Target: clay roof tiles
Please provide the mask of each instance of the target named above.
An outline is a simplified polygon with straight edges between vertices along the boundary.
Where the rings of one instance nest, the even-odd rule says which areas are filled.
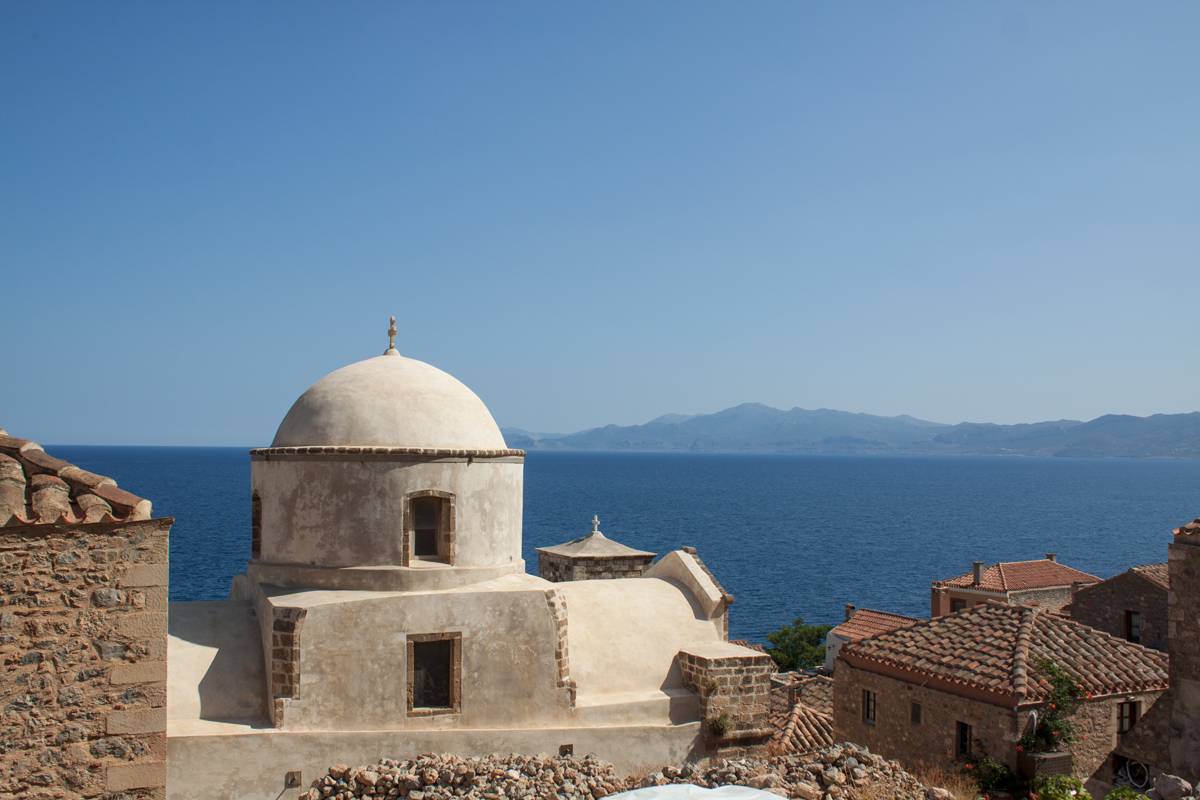
[[[857,641],[875,635],[892,631],[903,626],[921,621],[917,618],[866,608],[855,611],[853,617],[832,629],[830,633],[836,635],[849,642]]]
[[[841,655],[867,671],[873,662],[1016,698],[1017,702],[1038,702],[1046,696],[1047,686],[1037,673],[1036,662],[1046,657],[1083,682],[1086,691],[1097,696],[1167,688],[1167,656],[1035,607],[989,602],[955,614],[943,616],[844,646]]]
[[[1076,582],[1088,584],[1101,582],[1101,578],[1047,559],[1028,561],[999,563],[987,567],[982,571],[981,582],[975,585],[973,572],[969,572],[951,579],[933,582],[935,586],[969,588],[1000,593],[1012,591],[1041,588],[1069,586]]]
[[[1140,575],[1164,589],[1169,590],[1170,586],[1169,570],[1167,562],[1160,564],[1151,564],[1132,567],[1130,571]]]
[[[772,687],[770,697],[771,714],[786,714],[794,704],[790,698],[802,703],[818,713],[832,716],[833,678],[823,675],[808,675],[802,672],[777,673],[772,676]]]
[[[792,754],[805,754],[831,746],[834,742],[831,716],[819,712],[801,702],[797,702],[793,707],[785,712],[779,712],[772,714],[770,722],[775,730],[772,736],[772,742],[778,745],[786,752]]]
[[[1198,518],[1192,522],[1173,530],[1174,535],[1195,535],[1200,534],[1200,518]]]
[[[48,454],[37,443],[9,436],[5,430],[0,430],[0,526],[131,521],[150,519],[151,502],[120,489],[112,479],[88,472]]]

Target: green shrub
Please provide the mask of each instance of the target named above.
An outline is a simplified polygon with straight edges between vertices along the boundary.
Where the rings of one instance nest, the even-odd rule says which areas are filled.
[[[1082,782],[1077,779],[1064,775],[1053,775],[1043,778],[1036,779],[1033,783],[1030,796],[1033,800],[1091,800],[1091,796],[1086,790]]]
[[[1138,792],[1130,786],[1120,786],[1107,795],[1107,800],[1147,800],[1146,796]]]
[[[709,727],[711,731],[716,738],[723,738],[730,728],[731,720],[727,714],[722,714],[708,720]]]
[[[817,667],[823,665],[825,660],[825,638],[833,626],[827,625],[807,625],[802,618],[796,618],[791,625],[784,626],[778,631],[767,635],[767,639],[771,646],[766,650],[777,664],[780,671],[786,672]]]
[[[1034,663],[1034,672],[1049,681],[1050,686],[1045,707],[1040,710],[1036,729],[1023,735],[1018,742],[1018,749],[1032,752],[1057,751],[1067,747],[1076,740],[1076,732],[1069,718],[1076,712],[1080,699],[1086,695],[1082,682],[1061,670],[1052,660],[1043,658]]]
[[[1020,794],[1025,787],[1024,779],[1010,767],[990,757],[984,749],[981,741],[975,740],[973,754],[960,756],[960,771],[974,781],[983,795],[990,796],[998,792],[1005,792],[1011,794]]]

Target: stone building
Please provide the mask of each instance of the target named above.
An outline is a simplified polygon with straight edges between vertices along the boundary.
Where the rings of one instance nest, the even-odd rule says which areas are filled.
[[[152,519],[150,502],[118,488],[115,482],[50,455],[34,442],[12,437],[0,429],[0,599],[0,656],[5,664],[0,689],[0,795],[61,798],[106,797],[164,797],[166,778],[166,633],[168,535],[173,519]]]
[[[984,752],[1001,762],[1017,768],[1017,741],[1034,726],[1034,718],[1044,707],[1048,684],[1038,673],[1036,663],[1045,658],[1082,682],[1088,695],[1071,719],[1081,738],[1072,747],[1075,775],[1098,789],[1111,788],[1111,757],[1138,718],[1155,706],[1168,684],[1167,656],[1035,607],[994,602],[912,625],[843,647],[835,666],[834,737],[868,746],[872,751],[908,764],[933,761],[948,766],[959,754]]]
[[[963,610],[985,602],[998,601],[1013,604],[1033,604],[1050,611],[1059,611],[1071,601],[1073,587],[1086,586],[1100,582],[1100,578],[1058,563],[1056,553],[1047,553],[1044,560],[1000,563],[985,567],[983,562],[974,562],[972,571],[948,580],[934,581],[931,588],[931,619]]]
[[[859,641],[870,636],[892,631],[903,626],[919,622],[917,618],[871,609],[856,609],[853,604],[845,604],[845,621],[831,630],[826,636],[825,651],[825,669],[832,675],[835,660],[844,644]]]
[[[693,551],[670,551],[637,578],[552,582],[527,574],[521,555],[524,452],[508,448],[484,403],[454,377],[389,349],[386,354],[337,370],[309,388],[285,416],[270,447],[252,450],[252,555],[245,574],[234,578],[230,601],[171,604],[168,777],[173,798],[286,798],[337,762],[363,763],[436,751],[462,754],[592,752],[626,770],[644,762],[677,763],[701,753],[761,751],[768,744],[770,657],[726,642],[729,598]]]
[[[1179,776],[1193,783],[1200,781],[1200,518],[1173,531],[1173,541],[1168,547],[1168,615],[1166,639],[1170,658],[1170,687],[1157,704],[1148,709],[1131,732],[1114,751],[1113,770],[1140,787],[1164,772]]]
[[[599,529],[599,519],[594,516],[592,522],[593,530],[584,536],[561,545],[538,548],[538,576],[552,582],[597,579],[633,578],[642,576],[657,554],[634,549],[609,539]]]
[[[1134,567],[1112,578],[1093,585],[1079,588],[1067,609],[1072,619],[1115,636],[1161,651],[1167,651],[1168,601],[1170,582],[1167,562]]]

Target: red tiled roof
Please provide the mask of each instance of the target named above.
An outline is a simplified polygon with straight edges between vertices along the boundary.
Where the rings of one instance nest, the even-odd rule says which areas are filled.
[[[767,653],[767,649],[764,645],[750,642],[750,641],[743,639],[731,639],[729,643],[757,651],[758,652],[766,654]]]
[[[1144,577],[1164,589],[1169,590],[1170,586],[1169,569],[1167,563],[1136,566],[1129,570]]]
[[[851,619],[835,627],[830,632],[849,642],[853,642],[875,635],[892,631],[903,626],[919,622],[917,618],[872,609],[864,608],[856,611]]]
[[[9,436],[0,428],[0,526],[66,523],[70,524],[143,520],[151,518],[151,502],[118,488],[112,479],[85,471],[63,460],[49,456],[37,443]]]
[[[939,617],[842,647],[840,656],[856,667],[870,671],[873,665],[884,665],[938,679],[946,686],[974,687],[1023,703],[1040,701],[1046,696],[1047,684],[1036,673],[1035,662],[1046,657],[1083,682],[1086,691],[1097,696],[1167,688],[1168,679],[1166,655],[1109,635],[1055,614],[1045,613],[1034,607],[989,602],[951,615]]]
[[[1174,535],[1195,535],[1200,534],[1200,518],[1198,518],[1192,522],[1173,530]]]
[[[772,714],[787,713],[793,704],[791,700],[793,694],[797,702],[801,702],[818,713],[831,716],[832,710],[833,678],[823,675],[807,675],[801,672],[777,673],[772,676],[772,687],[770,695],[770,708]]]
[[[788,712],[772,714],[770,721],[775,730],[771,740],[789,754],[805,754],[831,746],[834,742],[831,716],[820,713],[798,701]]]
[[[1011,591],[1028,589],[1069,586],[1076,582],[1088,584],[1101,582],[1100,578],[1047,559],[1030,561],[998,563],[985,568],[982,573],[980,584],[975,585],[972,571],[951,579],[933,582],[934,586],[968,588],[1001,593]]]

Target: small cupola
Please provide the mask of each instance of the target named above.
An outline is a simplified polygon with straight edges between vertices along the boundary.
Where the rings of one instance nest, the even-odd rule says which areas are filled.
[[[584,536],[560,545],[536,549],[538,556],[538,575],[551,582],[558,582],[597,579],[635,578],[641,577],[657,554],[631,548],[607,538],[599,529],[599,518],[594,516],[592,522],[593,530]]]

